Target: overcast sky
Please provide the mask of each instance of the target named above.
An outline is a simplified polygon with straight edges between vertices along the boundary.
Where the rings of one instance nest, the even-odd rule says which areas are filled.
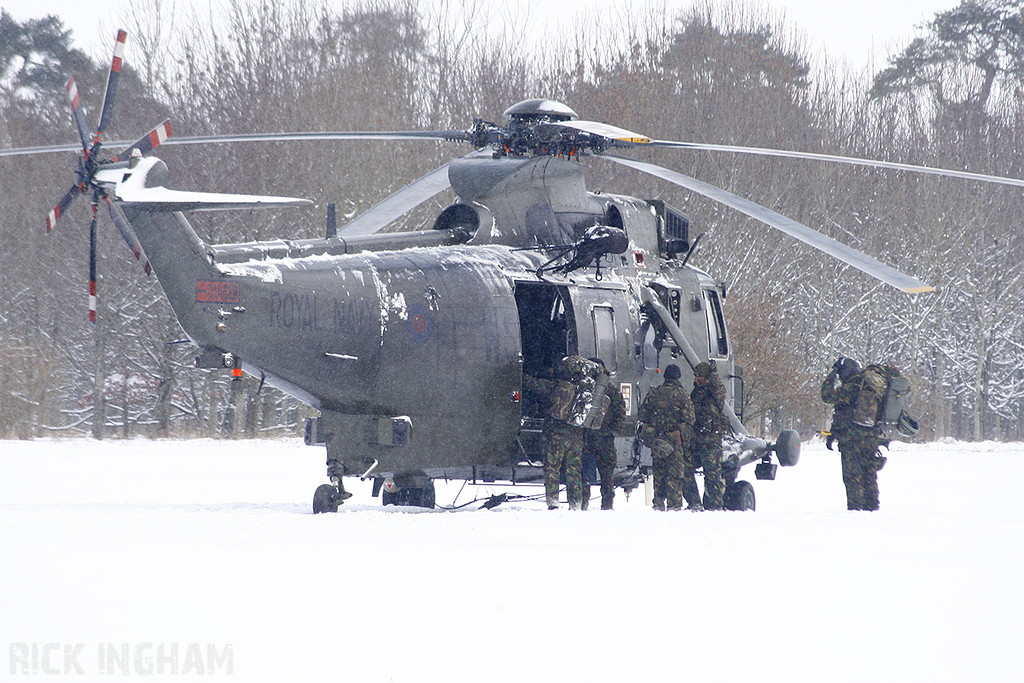
[[[787,24],[804,34],[815,54],[824,49],[831,58],[846,59],[857,73],[869,67],[872,73],[885,65],[887,57],[902,48],[914,36],[914,27],[933,17],[936,13],[959,5],[959,0],[751,0],[750,4],[757,8],[766,7],[773,13],[784,13]],[[121,18],[130,0],[0,0],[0,6],[19,21],[55,14],[63,18],[66,26],[74,30],[75,43],[95,58],[99,45],[113,44],[113,29],[123,23]],[[545,26],[562,21],[569,29],[581,12],[598,5],[594,0],[510,0],[528,6],[535,12],[552,15]],[[653,2],[672,11],[689,7],[693,0],[614,0],[620,4],[637,7]],[[174,0],[178,5],[200,3],[205,4],[210,0]],[[343,5],[343,0],[329,0],[332,4]],[[111,36],[99,36],[104,28]]]

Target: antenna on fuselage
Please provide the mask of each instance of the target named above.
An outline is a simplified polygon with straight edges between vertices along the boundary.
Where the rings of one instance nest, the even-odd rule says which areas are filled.
[[[335,203],[332,202],[327,204],[326,231],[326,238],[329,239],[337,237],[336,206]]]

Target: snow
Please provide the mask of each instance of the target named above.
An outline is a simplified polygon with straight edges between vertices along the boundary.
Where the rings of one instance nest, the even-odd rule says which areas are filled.
[[[0,441],[0,674],[10,680],[178,680],[203,673],[204,680],[484,681],[1024,681],[1024,518],[1019,493],[1024,467],[1024,444],[896,444],[880,477],[881,512],[846,512],[838,457],[816,442],[806,444],[799,465],[781,470],[775,482],[756,482],[757,513],[656,513],[645,507],[642,489],[626,500],[620,490],[613,512],[548,512],[539,501],[511,502],[487,511],[474,504],[452,511],[381,507],[368,482],[348,481],[355,494],[336,515],[311,515],[312,491],[325,480],[324,451],[295,441],[111,441]],[[469,486],[458,495],[457,504],[504,489]],[[440,484],[438,502],[451,505],[462,483]]]

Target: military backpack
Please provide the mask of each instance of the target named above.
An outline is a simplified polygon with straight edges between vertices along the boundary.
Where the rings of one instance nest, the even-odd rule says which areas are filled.
[[[878,364],[871,364],[862,371],[861,385],[853,412],[853,421],[856,425],[877,429],[884,438],[912,437],[918,433],[918,424],[903,407],[910,390],[910,382],[895,367]]]
[[[600,366],[593,362],[578,356],[573,356],[563,359],[563,370],[570,380],[561,379],[557,381],[552,396],[549,416],[557,420],[579,427],[596,430],[601,428],[611,400],[607,395],[609,376],[601,371]]]

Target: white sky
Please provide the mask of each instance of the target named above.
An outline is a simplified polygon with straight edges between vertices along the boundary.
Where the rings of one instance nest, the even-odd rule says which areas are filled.
[[[871,67],[872,74],[886,65],[886,58],[906,45],[914,35],[914,27],[933,17],[936,13],[959,5],[959,0],[749,0],[754,8],[767,7],[772,14],[781,13],[789,26],[805,35],[814,53],[824,50],[831,58],[846,59],[855,72]],[[74,42],[95,58],[112,50],[114,30],[119,24],[131,0],[0,0],[0,6],[19,21],[55,14],[63,18],[66,26],[74,30]],[[550,13],[551,17],[544,25],[548,28],[561,22],[569,29],[582,12],[596,6],[595,0],[511,0],[532,8],[534,12]],[[617,5],[638,8],[652,1],[672,12],[692,6],[694,0],[614,0]],[[200,2],[205,6],[207,0],[164,0],[165,5],[173,1],[178,5]],[[342,6],[344,0],[327,0]],[[145,0],[136,0],[136,4],[145,5]]]

